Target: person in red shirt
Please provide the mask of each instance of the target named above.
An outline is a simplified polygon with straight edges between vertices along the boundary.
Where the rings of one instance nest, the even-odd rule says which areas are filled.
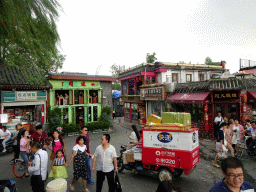
[[[45,140],[47,137],[47,136],[46,132],[42,130],[42,125],[37,125],[36,128],[36,133],[35,131],[32,135],[31,133],[30,139],[34,142],[35,142],[39,143],[43,150],[46,150]]]

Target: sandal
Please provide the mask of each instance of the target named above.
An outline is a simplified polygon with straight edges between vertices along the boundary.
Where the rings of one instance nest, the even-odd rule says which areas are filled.
[[[73,191],[75,190],[74,186],[71,186],[71,183],[70,186],[70,190]]]

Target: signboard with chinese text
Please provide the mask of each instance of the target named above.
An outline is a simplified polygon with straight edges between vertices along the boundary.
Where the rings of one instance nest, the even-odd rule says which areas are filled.
[[[219,101],[223,100],[238,99],[239,97],[239,91],[213,91],[213,101]]]
[[[145,88],[141,90],[141,100],[164,100],[165,98],[164,99],[165,95],[165,88],[163,87],[154,87],[150,88]]]

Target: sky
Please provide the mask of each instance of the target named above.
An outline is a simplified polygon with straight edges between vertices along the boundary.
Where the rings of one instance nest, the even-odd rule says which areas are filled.
[[[176,63],[182,61],[194,64],[203,63],[208,55],[215,62],[226,61],[226,68],[233,73],[239,71],[239,62],[240,58],[245,59],[256,60],[256,26],[255,22],[256,14],[256,0],[181,0],[177,1],[171,0],[96,0],[92,1],[86,0],[59,0],[63,10],[60,15],[57,25],[61,41],[60,50],[62,54],[66,55],[66,59],[60,71],[81,72],[95,75],[97,70],[99,75],[111,75],[110,66],[114,64],[124,66],[127,68],[132,67],[146,61],[146,54],[155,52],[157,61],[164,62],[172,62]]]

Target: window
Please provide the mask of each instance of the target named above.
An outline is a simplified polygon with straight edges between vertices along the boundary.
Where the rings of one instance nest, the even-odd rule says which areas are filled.
[[[122,84],[122,95],[127,95],[127,81],[123,81]]]
[[[156,83],[156,82],[155,79],[156,81],[155,77],[152,77],[152,84]]]
[[[146,77],[146,84],[150,84],[150,77]]]
[[[192,74],[187,74],[186,77],[186,82],[192,82]]]
[[[172,82],[178,83],[178,73],[173,73],[172,76]]]
[[[204,78],[204,74],[199,74],[199,81],[204,81],[205,79]]]
[[[134,95],[134,86],[135,82],[134,79],[129,79],[128,82],[129,83],[128,86],[128,95]]]

